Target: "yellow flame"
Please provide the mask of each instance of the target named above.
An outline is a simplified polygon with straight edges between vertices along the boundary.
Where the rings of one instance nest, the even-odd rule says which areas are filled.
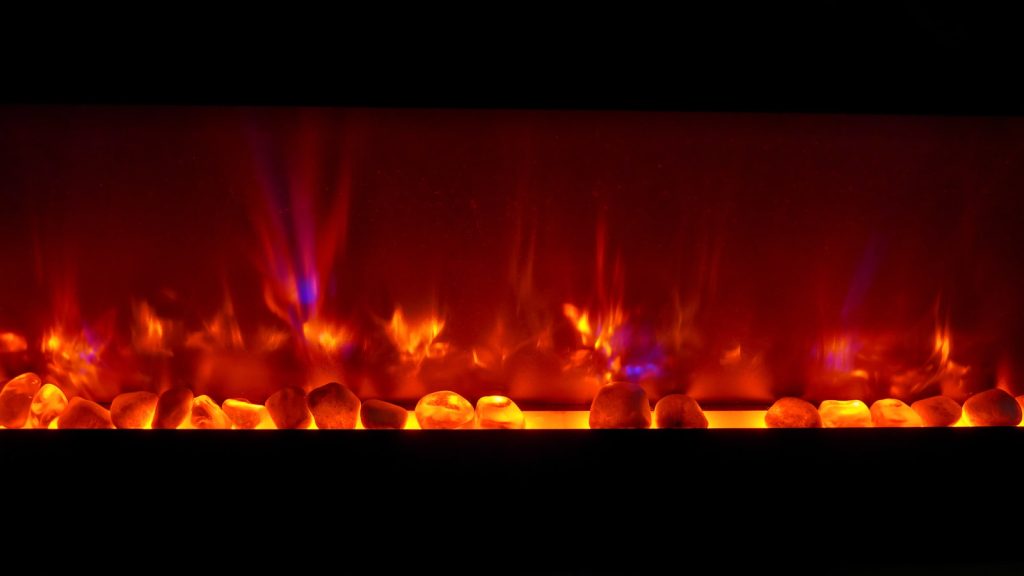
[[[575,326],[580,335],[583,337],[584,344],[590,346],[592,343],[593,331],[589,319],[589,314],[585,311],[581,310],[572,304],[568,303],[563,305],[563,313]]]
[[[609,358],[613,358],[613,349],[612,342],[615,332],[624,322],[625,316],[621,307],[616,306],[611,308],[606,315],[596,317],[596,324],[597,328],[595,331],[589,312],[569,303],[564,303],[563,308],[563,314],[569,321],[573,323],[581,337],[583,345],[592,349],[603,351]]]
[[[58,352],[61,348],[63,339],[61,337],[54,329],[48,336],[44,338],[43,345],[43,353],[51,353]]]

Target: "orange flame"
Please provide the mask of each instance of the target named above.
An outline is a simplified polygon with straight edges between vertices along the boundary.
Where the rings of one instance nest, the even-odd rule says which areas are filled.
[[[13,332],[2,332],[0,335],[0,353],[12,353],[23,352],[27,350],[27,340],[22,336]]]
[[[406,320],[401,308],[396,307],[386,332],[390,339],[402,354],[404,359],[417,361],[427,358],[442,356],[448,352],[448,344],[435,341],[444,329],[445,321],[432,313],[423,321],[416,323],[411,323]]]
[[[950,359],[951,345],[951,336],[948,322],[943,326],[936,326],[934,354],[938,359],[940,367],[946,366]]]
[[[133,306],[135,323],[132,329],[132,341],[136,350],[153,354],[168,356],[172,356],[173,352],[167,348],[166,341],[170,331],[167,321],[161,319],[147,303],[143,302]]]
[[[584,346],[604,352],[609,358],[614,358],[613,349],[613,338],[617,330],[625,322],[625,315],[621,307],[617,306],[612,307],[606,315],[596,317],[595,323],[591,323],[590,313],[569,303],[565,303],[563,307],[563,313],[568,320],[573,323],[581,337]]]
[[[307,343],[325,353],[332,353],[336,352],[344,345],[352,341],[352,334],[345,327],[337,326],[327,322],[316,320],[306,321],[302,326],[303,335]]]
[[[70,386],[75,393],[87,391],[98,382],[98,370],[97,365],[106,343],[91,343],[85,333],[70,335],[66,333],[64,328],[58,326],[48,331],[44,336],[42,342],[42,351],[47,360],[47,368],[50,376],[62,383]]]
[[[204,329],[190,334],[186,340],[186,347],[208,350],[218,350],[247,351],[260,353],[273,351],[279,349],[287,343],[289,336],[287,332],[266,327],[262,327],[252,336],[251,341],[247,343],[243,336],[234,311],[232,300],[228,296],[222,309],[217,312],[208,322],[204,322]]]
[[[186,346],[194,348],[209,349],[244,350],[245,344],[235,314],[232,299],[228,296],[222,309],[217,312],[209,322],[205,322],[203,330],[190,334],[186,341]]]
[[[592,322],[590,313],[566,302],[563,306],[563,313],[568,320],[574,324],[584,346],[602,354],[608,361],[607,368],[604,372],[605,381],[611,381],[615,375],[621,373],[623,364],[623,351],[616,348],[615,334],[625,321],[625,314],[620,306],[613,306],[606,314],[596,316]]]

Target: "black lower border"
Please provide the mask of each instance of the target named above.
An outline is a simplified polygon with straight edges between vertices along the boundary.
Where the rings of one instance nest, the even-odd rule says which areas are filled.
[[[407,431],[0,431],[0,473],[6,523],[22,535],[72,531],[80,542],[99,537],[110,545],[184,543],[216,551],[232,548],[261,554],[341,546],[357,552],[363,544],[395,550],[393,561],[416,559],[418,554],[453,554],[468,561],[480,555],[499,554],[507,564],[589,567],[657,565],[666,560],[813,567],[821,574],[839,566],[969,566],[1016,561],[1021,552],[1018,524],[1024,509],[1021,485],[1024,429]],[[813,563],[830,557],[831,566]]]

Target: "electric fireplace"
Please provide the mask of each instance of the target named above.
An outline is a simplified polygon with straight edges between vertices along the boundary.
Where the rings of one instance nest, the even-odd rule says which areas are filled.
[[[596,540],[613,530],[622,548],[656,555],[678,535],[734,534],[748,550],[776,554],[797,549],[916,560],[931,553],[903,537],[956,541],[943,552],[957,558],[1004,558],[1001,518],[1013,519],[1024,384],[1024,273],[1018,247],[1024,244],[1024,122],[1017,118],[514,110],[28,107],[0,109],[0,279],[0,467],[34,473],[7,479],[20,489],[75,488],[72,506],[145,501],[154,490],[172,501],[217,494],[232,525],[270,517],[343,517],[377,534],[402,529],[403,522],[448,529],[468,521],[488,529],[462,537],[480,548],[509,537],[504,518],[519,514],[534,527],[528,550],[549,549],[562,529]],[[671,534],[644,529],[654,517],[677,528]]]

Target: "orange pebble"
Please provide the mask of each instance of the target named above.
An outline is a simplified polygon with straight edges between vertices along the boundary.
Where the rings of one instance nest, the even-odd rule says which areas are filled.
[[[28,420],[28,427],[42,429],[48,428],[51,422],[62,414],[69,404],[66,396],[60,388],[52,384],[47,383],[40,388],[35,395],[30,406],[30,412]]]
[[[1022,409],[1014,397],[1000,389],[992,389],[974,395],[967,399],[962,407],[969,423],[973,426],[1017,426],[1022,420]]]
[[[504,396],[495,395],[482,397],[477,401],[476,412],[477,423],[480,428],[497,429],[521,429],[525,427],[525,419],[521,410],[512,400]]]
[[[954,400],[945,396],[935,396],[914,402],[910,407],[921,417],[923,425],[933,427],[943,427],[955,425],[960,419],[962,414],[961,406]]]
[[[909,406],[903,402],[897,399],[881,399],[874,402],[870,409],[873,425],[876,427],[921,427],[923,424],[921,417]]]
[[[191,409],[194,395],[190,389],[182,387],[176,387],[164,391],[160,396],[157,403],[152,423],[153,429],[173,429],[177,428],[188,419]]]
[[[257,428],[265,416],[269,418],[266,414],[266,408],[260,405],[251,403],[243,399],[228,399],[223,402],[222,407],[224,412],[232,422],[235,428],[242,429],[253,429]]]
[[[355,428],[360,410],[360,401],[356,395],[340,383],[332,382],[311,391],[306,398],[309,409],[319,429],[351,429]]]
[[[765,416],[765,423],[767,428],[822,428],[822,420],[818,410],[814,405],[802,399],[793,397],[785,397],[779,399],[770,407]]]
[[[415,409],[415,415],[422,429],[447,429],[460,428],[474,421],[475,415],[473,407],[465,398],[455,392],[447,391],[439,391],[428,394],[420,399]]]
[[[221,408],[208,395],[201,395],[193,399],[191,414],[191,423],[194,428],[201,429],[231,429],[232,422]]]
[[[365,429],[400,429],[404,428],[408,417],[408,412],[400,406],[380,400],[373,399],[362,403],[360,414],[360,418]]]
[[[656,426],[660,428],[708,428],[708,423],[707,419],[698,403],[690,397],[682,394],[670,394],[660,399],[655,406],[654,414]]]
[[[112,422],[118,429],[136,429],[149,428],[153,420],[159,396],[153,392],[141,391],[121,394],[114,398],[111,404],[110,411]]]
[[[305,395],[301,389],[293,387],[287,387],[280,390],[268,398],[265,405],[273,421],[278,429],[301,429],[308,428],[312,421],[311,415],[307,407]]]
[[[24,373],[10,380],[0,391],[0,425],[9,428],[23,428],[28,418],[32,401],[42,384],[41,379],[35,373]]]
[[[57,420],[57,428],[62,429],[108,429],[114,427],[108,411],[97,403],[77,397],[70,400],[67,408]]]
[[[649,428],[651,423],[651,412],[647,395],[643,388],[637,385],[626,382],[618,382],[605,385],[600,389],[593,399],[589,415],[589,427],[595,429],[610,428]]]
[[[867,406],[860,400],[826,400],[821,403],[819,411],[822,421],[823,427],[827,428],[846,427],[872,427],[871,413]]]

